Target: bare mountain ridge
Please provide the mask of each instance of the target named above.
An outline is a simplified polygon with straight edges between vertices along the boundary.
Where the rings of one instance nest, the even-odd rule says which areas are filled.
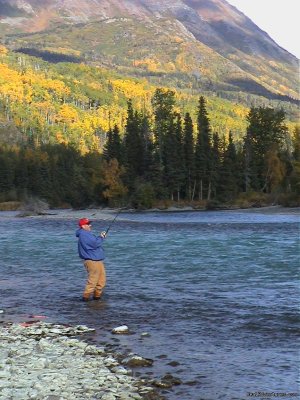
[[[23,33],[22,45],[33,43],[34,35],[26,41],[26,34],[41,33],[54,27],[71,26],[85,33],[86,26],[94,22],[93,29],[101,31],[103,27],[103,21],[116,19],[119,24],[122,19],[130,18],[148,26],[148,32],[151,36],[151,24],[157,29],[161,29],[161,34],[165,36],[164,22],[169,22],[176,26],[177,34],[186,41],[196,42],[207,47],[225,59],[228,65],[233,70],[241,71],[240,75],[245,78],[264,86],[267,90],[297,98],[298,79],[297,74],[298,62],[297,58],[279,46],[264,32],[242,13],[223,0],[83,0],[0,0],[0,34],[4,29],[5,35],[9,34],[9,42],[13,43],[13,33]],[[240,86],[243,91],[248,92],[247,84],[239,82],[239,78],[230,78],[227,83]],[[46,44],[51,47],[51,42],[46,35],[42,37]],[[95,54],[102,51],[99,42],[94,50]],[[135,38],[131,36],[132,46],[136,45]],[[204,51],[204,56],[199,58],[199,64],[206,56]],[[76,50],[76,43],[72,42],[72,48]],[[124,21],[122,29],[127,26]],[[114,47],[110,49],[113,56]],[[90,41],[87,37],[87,44],[90,45]],[[220,57],[217,62],[223,63]],[[153,48],[154,54],[157,49]]]
[[[1,22],[5,24],[5,6],[23,13],[23,19],[19,23],[23,26],[25,31],[38,31],[49,26],[52,20],[68,23],[88,22],[97,18],[110,18],[124,16],[132,16],[143,19],[149,17],[169,17],[174,18],[181,22],[197,39],[211,47],[217,47],[221,52],[225,42],[229,46],[234,47],[245,52],[250,52],[284,61],[296,62],[296,58],[276,44],[268,35],[259,28],[248,18],[224,0],[168,0],[162,1],[154,0],[33,0],[0,0],[0,14]],[[47,19],[43,28],[40,23],[40,18]]]

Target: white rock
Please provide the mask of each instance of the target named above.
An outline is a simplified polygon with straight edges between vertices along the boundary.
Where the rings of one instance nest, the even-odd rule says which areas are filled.
[[[101,400],[116,400],[116,397],[111,393],[105,393],[101,398]]]
[[[106,359],[105,357],[104,364],[107,366],[114,366],[119,365],[118,361],[112,357],[107,357]]]
[[[112,371],[117,374],[123,375],[127,375],[131,372],[125,368],[121,366],[117,366],[113,368],[112,367]]]
[[[129,330],[128,326],[124,325],[117,327],[112,330],[112,333],[117,334],[125,334],[129,332]]]
[[[103,354],[105,353],[104,348],[99,348],[95,346],[91,345],[86,345],[85,349],[84,350],[84,354],[89,355],[98,355]]]
[[[48,365],[48,360],[44,358],[39,358],[41,359],[35,360],[34,361],[31,365],[33,369],[43,369],[47,367]]]
[[[41,339],[38,343],[37,347],[42,351],[48,350],[52,346],[49,340],[45,339]]]
[[[41,391],[45,388],[44,387],[41,383],[37,382],[32,386],[32,388],[38,390],[36,391]]]
[[[75,327],[75,329],[83,332],[94,332],[95,330],[95,329],[87,327],[88,326],[81,325],[79,325]]]
[[[7,378],[10,376],[10,371],[8,368],[2,371],[0,371],[0,379]]]
[[[62,332],[63,331],[64,332],[66,331],[61,329],[55,328],[52,329],[51,330],[50,328],[49,333],[52,333],[60,335]]]
[[[34,330],[30,330],[27,332],[31,335],[41,335],[43,334],[43,330],[41,329],[38,329]]]

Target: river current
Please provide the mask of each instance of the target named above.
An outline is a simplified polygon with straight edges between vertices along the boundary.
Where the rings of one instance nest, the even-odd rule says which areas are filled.
[[[299,398],[299,240],[299,213],[267,214],[263,212],[218,211],[214,212],[122,213],[113,225],[105,242],[107,285],[103,300],[84,303],[80,300],[86,277],[86,273],[78,256],[75,234],[77,218],[15,218],[11,213],[0,213],[0,279],[1,307],[0,321],[27,321],[32,314],[46,316],[45,321],[71,324],[85,324],[97,330],[90,340],[99,344],[110,343],[113,350],[135,353],[154,360],[153,367],[138,369],[135,374],[151,378],[159,378],[168,373],[181,379],[182,384],[161,392],[170,400],[240,400],[250,398],[250,393],[298,393],[298,397],[283,398]],[[124,324],[128,326],[133,334],[115,337],[111,333],[111,329]],[[107,228],[109,221],[94,220],[93,226],[95,233]]]

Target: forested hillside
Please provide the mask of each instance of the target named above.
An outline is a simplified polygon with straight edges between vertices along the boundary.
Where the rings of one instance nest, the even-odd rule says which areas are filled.
[[[104,68],[90,67],[82,64],[66,63],[51,64],[40,59],[10,52],[3,46],[0,49],[0,110],[2,117],[2,122],[0,126],[8,126],[10,122],[16,125],[21,134],[7,136],[2,134],[2,140],[25,140],[30,139],[42,143],[61,143],[72,144],[83,152],[93,149],[101,150],[109,127],[118,124],[123,131],[125,124],[127,100],[132,99],[134,106],[140,110],[144,109],[151,113],[151,99],[155,91],[156,86],[149,84],[147,80],[127,77]],[[231,102],[204,92],[197,93],[192,90],[175,90],[178,110],[185,112],[190,112],[193,119],[195,118],[195,107],[200,94],[206,95],[212,130],[228,137],[229,130],[237,141],[244,134],[246,126],[245,118],[248,108],[240,104]],[[293,117],[296,107],[287,103],[270,102],[263,98],[256,97],[255,105],[285,106],[288,119]]]
[[[107,69],[91,67],[81,64],[67,63],[51,64],[40,59],[19,54],[9,53],[3,45],[0,50],[0,107],[2,118],[0,126],[2,133],[2,141],[25,141],[29,139],[38,143],[63,143],[73,145],[83,153],[93,149],[101,151],[109,128],[117,124],[123,132],[125,125],[127,100],[132,99],[134,107],[151,113],[152,109],[151,100],[156,88],[143,79],[135,79],[122,76]],[[210,113],[212,129],[222,135],[228,136],[230,130],[236,139],[241,138],[246,128],[245,117],[247,113],[246,107],[210,95],[207,99],[207,106]],[[176,90],[177,109],[189,113],[195,118],[195,108],[198,96],[189,92]],[[5,135],[6,127],[15,124],[20,133],[15,135]]]
[[[299,130],[286,120],[287,113],[282,109],[269,107],[270,103],[248,108],[213,96],[202,96],[190,92],[152,86],[146,80],[129,78],[105,69],[70,63],[50,64],[38,58],[12,53],[2,46],[0,50],[0,131],[1,135],[0,174],[1,201],[20,200],[32,195],[45,199],[53,206],[69,205],[79,207],[91,204],[128,205],[140,208],[149,208],[161,202],[172,201],[201,205],[234,204],[238,198],[243,206],[243,192],[248,196],[254,192],[254,202],[275,201],[297,204],[299,195]]]

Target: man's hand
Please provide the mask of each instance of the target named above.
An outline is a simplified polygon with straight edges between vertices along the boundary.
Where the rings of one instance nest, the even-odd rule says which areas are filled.
[[[106,232],[104,231],[100,233],[100,237],[103,238],[107,237],[106,236]]]

